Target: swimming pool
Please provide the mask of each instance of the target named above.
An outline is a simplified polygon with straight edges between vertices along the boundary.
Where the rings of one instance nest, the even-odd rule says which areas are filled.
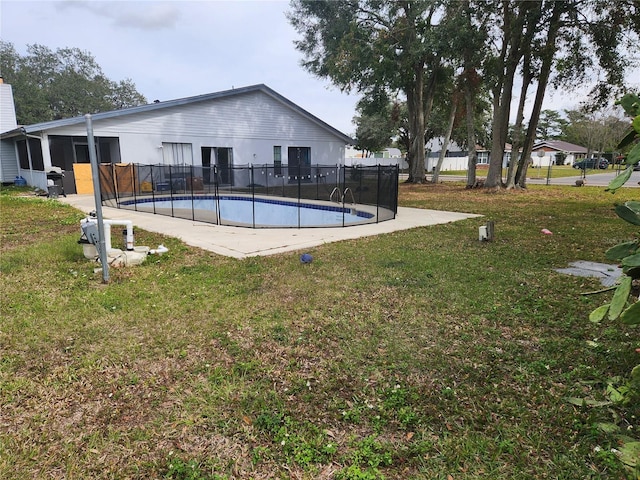
[[[222,168],[218,167],[128,164],[101,165],[100,176],[101,203],[105,206],[133,210],[222,225],[258,228],[288,228],[347,227],[390,220],[396,217],[398,201],[398,165],[378,166],[310,165],[303,168],[280,165],[239,165]]]
[[[376,211],[367,211],[367,207],[361,205],[345,206],[320,202],[304,201],[298,202],[287,199],[264,198],[236,195],[226,195],[220,196],[205,195],[201,196],[166,196],[120,201],[120,208],[166,215],[219,224],[260,228],[335,227],[356,225],[376,222]]]

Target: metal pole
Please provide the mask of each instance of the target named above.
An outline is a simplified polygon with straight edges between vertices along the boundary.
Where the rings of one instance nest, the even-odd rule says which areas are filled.
[[[103,220],[99,174],[99,170],[96,153],[91,114],[85,114],[89,155],[92,173],[93,184],[99,237],[98,247],[98,251],[102,268],[103,283],[109,283],[109,271],[105,240],[105,232]]]
[[[31,185],[34,186],[33,173],[32,159],[30,145],[29,141],[29,137],[25,134],[25,140],[27,153],[27,157],[29,165],[29,169],[30,179]]]

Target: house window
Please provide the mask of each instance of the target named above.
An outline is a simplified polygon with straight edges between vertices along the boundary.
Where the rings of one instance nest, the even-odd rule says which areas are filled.
[[[40,140],[28,138],[28,148],[26,140],[19,140],[17,143],[20,168],[27,170],[31,169],[39,171],[44,171],[44,163]]]
[[[489,164],[489,152],[485,151],[481,151],[483,152],[477,152],[477,164],[482,164],[486,165]]]
[[[187,143],[171,143],[163,142],[162,145],[163,165],[193,165],[192,145]]]
[[[275,146],[274,145],[273,150],[274,175],[281,175],[282,173],[282,147],[280,146]]]

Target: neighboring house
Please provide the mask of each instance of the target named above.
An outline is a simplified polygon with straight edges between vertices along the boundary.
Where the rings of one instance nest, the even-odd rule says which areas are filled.
[[[222,168],[248,164],[299,167],[314,164],[335,165],[344,163],[346,145],[352,144],[353,140],[266,86],[262,84],[108,112],[92,114],[92,124],[99,163],[132,163],[211,167],[215,165]],[[86,175],[91,176],[85,117],[76,117],[9,129],[2,127],[3,165],[5,142],[13,146],[13,161],[17,163],[18,173],[31,185],[46,189],[47,185],[46,173],[56,166],[64,172],[64,186],[66,193],[90,193],[92,186]]]
[[[388,148],[380,152],[376,152],[371,156],[365,158],[363,152],[352,147],[346,149],[346,165],[363,165],[368,166],[379,165],[391,165],[398,164],[402,170],[408,168],[408,163],[398,148]],[[451,141],[448,146],[440,171],[459,171],[468,169],[468,150]],[[429,174],[435,170],[442,148],[443,138],[434,138],[425,144],[425,169]],[[490,152],[480,145],[476,145],[477,159],[477,165],[478,169],[488,168]],[[511,157],[511,145],[506,143],[502,166],[507,167]]]
[[[455,142],[451,141],[448,146],[443,163],[441,167],[441,171],[458,170],[466,170],[468,165],[467,161],[468,157],[468,151],[460,146]],[[425,168],[427,172],[433,172],[437,164],[442,148],[443,138],[433,138],[425,145],[426,151],[426,161]]]
[[[441,171],[460,170],[468,170],[468,150],[459,146],[455,142],[451,141],[448,146],[442,166]],[[434,170],[437,164],[442,148],[443,138],[436,138],[427,143],[426,147],[427,149],[426,169],[429,173]],[[478,169],[488,168],[490,159],[490,151],[480,145],[476,145],[477,161],[476,165]],[[511,144],[506,143],[503,158],[503,168],[507,167],[511,157]]]
[[[385,148],[384,150],[372,153],[367,157],[364,151],[359,150],[352,146],[346,147],[345,156],[345,166],[372,166],[381,165],[385,166],[392,165],[400,165],[400,168],[406,168],[406,163],[400,149],[393,147]]]
[[[19,173],[17,158],[15,147],[13,141],[1,139],[0,142],[0,183],[10,183],[14,182]],[[8,131],[17,128],[15,109],[11,84],[5,84],[0,76],[0,132]]]
[[[564,157],[563,164],[570,165],[586,156],[587,149],[581,146],[562,141],[542,141],[535,143],[532,149],[532,167],[545,167],[559,164],[559,158]],[[443,164],[442,170],[466,170],[468,166],[468,152],[451,142]],[[426,148],[432,147],[427,160],[427,171],[431,171],[437,162],[441,147],[437,140],[433,140]],[[490,160],[490,151],[477,144],[476,149],[478,157],[477,165],[478,169],[488,168]],[[502,164],[505,169],[511,160],[512,150],[512,144],[506,143]]]
[[[554,140],[538,141],[533,145],[531,158],[533,167],[547,167],[550,165],[556,165],[560,164],[559,159],[562,158],[564,165],[572,165],[577,161],[586,157],[587,152],[587,148],[564,141]]]

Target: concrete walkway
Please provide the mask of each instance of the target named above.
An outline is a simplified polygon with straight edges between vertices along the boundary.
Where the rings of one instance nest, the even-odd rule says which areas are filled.
[[[257,229],[223,226],[194,221],[107,207],[103,207],[103,217],[109,219],[122,219],[131,220],[135,226],[146,230],[178,238],[187,244],[230,257],[239,258],[305,250],[322,244],[344,240],[376,235],[425,226],[447,223],[469,218],[479,217],[480,215],[399,207],[396,219],[374,224],[357,226],[330,228],[277,228]],[[95,210],[94,195],[69,195],[65,197],[59,197],[60,201],[73,206],[86,213]]]

